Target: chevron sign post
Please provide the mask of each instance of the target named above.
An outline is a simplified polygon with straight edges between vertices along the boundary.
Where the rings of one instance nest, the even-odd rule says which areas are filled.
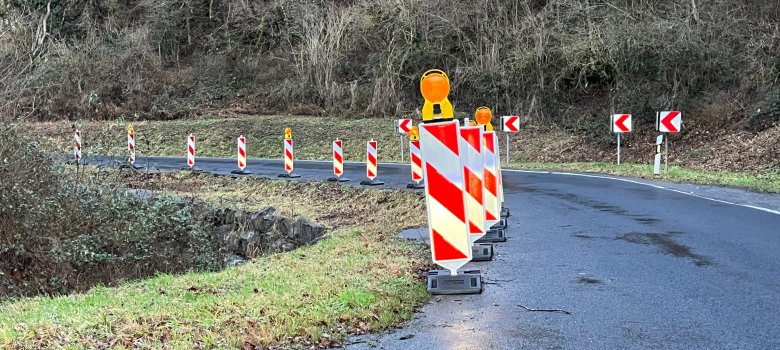
[[[412,182],[407,185],[407,188],[416,189],[424,188],[424,186],[420,183],[423,179],[422,161],[419,137],[419,127],[413,126],[410,132],[410,141],[409,145],[410,153],[410,160],[411,176]]]
[[[328,178],[327,181],[336,182],[345,182],[350,180],[342,177],[344,171],[343,166],[343,140],[335,139],[332,144],[333,169],[334,177]]]
[[[617,164],[620,165],[621,161],[620,153],[621,151],[621,137],[623,133],[628,133],[632,131],[632,114],[613,114],[610,118],[611,122],[612,132],[617,134]]]
[[[410,133],[413,126],[412,119],[406,118],[402,119],[398,119],[396,122],[396,130],[399,134],[400,140],[400,154],[401,162],[405,161],[404,160],[404,135]]]
[[[232,174],[243,175],[252,174],[244,170],[246,168],[247,164],[246,138],[243,136],[239,136],[237,139],[237,166],[239,169],[231,172]]]
[[[484,203],[485,194],[484,177],[484,167],[482,127],[478,126],[460,127],[461,144],[464,151],[464,176],[467,196],[466,201],[468,214],[469,230],[470,235],[469,240],[472,245],[472,261],[488,261],[492,259],[493,252],[493,248],[492,244],[475,244],[476,241],[484,236],[486,232],[486,213]]]
[[[680,133],[682,126],[682,113],[678,111],[662,111],[664,112],[657,112],[656,125],[657,130],[662,133]],[[668,173],[668,157],[669,139],[668,135],[664,137],[665,142],[664,159],[664,171]]]
[[[374,186],[378,185],[382,185],[385,183],[376,179],[378,172],[377,141],[371,140],[367,142],[366,163],[366,176],[369,180],[364,180],[360,182],[361,185]]]
[[[515,115],[508,116],[501,116],[501,129],[505,132],[506,140],[506,159],[508,163],[510,160],[509,154],[510,134],[512,133],[516,133],[520,131],[520,120],[519,116]]]

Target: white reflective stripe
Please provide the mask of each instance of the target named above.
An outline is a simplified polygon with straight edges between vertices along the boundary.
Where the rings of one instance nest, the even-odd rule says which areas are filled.
[[[486,220],[486,228],[489,228],[499,222],[499,218],[500,214],[498,211],[498,201],[497,197],[493,195],[493,194],[486,190],[484,193],[485,194],[484,201],[484,205],[486,212],[491,213],[497,220]]]
[[[420,143],[423,165],[424,169],[426,163],[431,163],[438,172],[450,182],[462,190],[464,188],[463,183],[463,176],[462,161],[458,154],[454,154],[449,148],[442,143],[434,136],[426,130],[426,125],[421,123],[420,132]],[[424,177],[427,177],[424,170]]]

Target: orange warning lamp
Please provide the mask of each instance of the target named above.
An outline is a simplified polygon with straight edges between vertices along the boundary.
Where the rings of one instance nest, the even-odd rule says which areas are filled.
[[[493,127],[490,123],[492,118],[492,113],[489,107],[482,106],[477,109],[475,113],[475,119],[479,125],[484,125],[486,131],[493,131]]]
[[[129,122],[127,130],[129,136],[130,135],[134,134],[134,132],[133,125],[134,124],[130,123]]]
[[[425,72],[422,76],[420,82],[420,90],[425,102],[422,111],[423,122],[439,119],[446,120],[454,118],[454,113],[452,105],[447,98],[450,91],[450,85],[449,80],[445,72],[439,69],[432,69]]]
[[[410,130],[410,139],[411,141],[415,141],[419,140],[419,129],[417,126],[413,126]]]
[[[292,139],[292,129],[288,127],[284,129],[284,138],[287,139]]]

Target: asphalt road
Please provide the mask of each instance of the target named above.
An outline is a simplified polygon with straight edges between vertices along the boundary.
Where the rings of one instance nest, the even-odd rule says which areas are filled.
[[[507,243],[497,244],[495,261],[466,265],[480,268],[486,285],[482,295],[434,297],[407,326],[389,333],[350,338],[349,349],[780,349],[780,196],[709,186],[687,186],[598,176],[504,170],[506,205],[511,211]],[[409,176],[408,166],[379,164],[379,178],[390,187],[406,186]],[[296,161],[296,171],[305,180],[321,180],[331,176],[331,163]],[[260,176],[275,177],[283,168],[280,160],[249,160],[248,170]],[[225,175],[235,168],[235,159],[198,159],[198,168]],[[150,164],[161,170],[178,169],[185,163],[183,158],[151,157]],[[344,172],[354,186],[364,177],[365,169],[361,163],[346,163]],[[568,312],[529,311],[518,305],[534,309],[560,309]]]

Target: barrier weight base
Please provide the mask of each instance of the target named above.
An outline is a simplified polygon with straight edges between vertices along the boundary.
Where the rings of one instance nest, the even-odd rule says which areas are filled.
[[[373,179],[375,180],[364,180],[360,182],[361,185],[372,186],[384,185],[385,183],[382,181],[377,180]]]
[[[235,170],[231,171],[231,174],[240,175],[248,175],[252,174],[252,172],[241,170]]]
[[[407,184],[406,188],[407,187],[409,189],[424,189],[425,187],[423,183],[415,183],[414,182]]]
[[[490,229],[486,234],[486,235],[476,241],[476,243],[489,243],[502,242],[506,242],[506,231],[502,229]]]
[[[427,289],[429,293],[436,295],[465,294],[478,294],[482,292],[481,275],[480,270],[459,271],[458,275],[452,276],[449,270],[432,270],[428,272],[427,285]]]
[[[501,230],[506,230],[508,225],[507,226],[507,221],[505,218],[501,218],[498,223],[495,224],[488,229],[492,230],[496,229]]]
[[[293,173],[283,173],[278,175],[279,178],[300,178],[301,176],[301,175]]]
[[[120,166],[120,169],[130,169],[139,170],[145,168],[142,166],[127,163]]]
[[[472,247],[472,261],[491,261],[494,255],[493,250],[493,244],[481,244],[475,243]]]
[[[346,182],[350,181],[350,179],[341,177],[331,177],[327,179],[327,181],[332,182]]]
[[[503,207],[501,208],[500,217],[504,219],[508,218],[511,215],[509,209],[505,207]]]

